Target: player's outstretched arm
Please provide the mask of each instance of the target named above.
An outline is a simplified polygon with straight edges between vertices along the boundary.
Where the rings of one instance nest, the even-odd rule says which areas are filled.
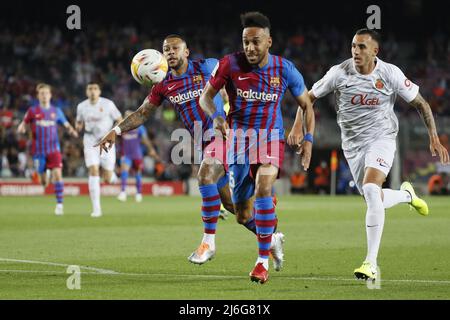
[[[303,126],[303,109],[299,106],[297,110],[296,116],[291,130],[287,140],[288,144],[292,147],[298,147],[302,141],[304,137]],[[316,99],[317,99],[312,92],[312,90],[311,89],[308,93],[311,102],[313,105]]]
[[[19,125],[17,131],[20,134],[25,134],[26,132],[26,125],[24,121],[22,121]]]
[[[64,126],[67,130],[69,134],[73,137],[78,138],[78,133],[72,126],[69,122],[66,122],[65,121]]]
[[[75,129],[79,132],[81,132],[83,128],[84,124],[83,121],[76,121],[75,125]]]
[[[148,151],[148,155],[157,161],[161,161],[161,159],[153,145],[153,144],[147,136],[142,136],[141,142],[146,146]]]
[[[315,119],[313,107],[310,97],[306,88],[301,95],[296,97],[296,100],[303,112],[305,121],[306,133],[299,147],[297,152],[301,157],[301,164],[306,171],[309,167],[312,153],[312,149],[313,137],[315,129]],[[302,123],[300,123],[300,131],[302,127]],[[298,115],[298,111],[296,117],[296,119]]]
[[[314,103],[317,99],[314,95],[312,91],[313,90],[309,90],[308,95],[312,104],[314,105]]]
[[[296,115],[293,126],[292,127],[288,136],[287,142],[289,146],[290,146],[296,149],[300,146],[302,141],[304,137],[303,128],[303,111],[300,105],[297,109]]]
[[[423,120],[428,130],[429,137],[430,141],[430,149],[432,156],[436,156],[437,153],[442,164],[448,164],[450,161],[448,152],[444,146],[440,142],[431,108],[430,106],[421,95],[419,92],[415,98],[409,104],[417,109]]]
[[[214,129],[217,133],[217,129],[221,133],[224,138],[226,138],[227,134],[228,125],[222,115],[219,114],[213,100],[218,92],[213,86],[212,87],[208,81],[200,97],[199,102],[200,106],[204,112],[210,116],[214,122]]]
[[[115,142],[116,136],[121,134],[122,132],[126,132],[134,129],[138,127],[144,123],[150,116],[152,111],[157,107],[149,102],[148,98],[146,98],[143,103],[136,111],[132,113],[124,119],[115,127],[102,138],[94,147],[100,146],[101,153],[103,149],[106,153],[111,149]]]

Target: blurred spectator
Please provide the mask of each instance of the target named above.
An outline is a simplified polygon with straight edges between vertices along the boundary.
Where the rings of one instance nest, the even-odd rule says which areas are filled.
[[[302,194],[306,192],[306,188],[307,178],[305,171],[297,170],[291,175],[290,179],[291,185],[291,189],[290,189],[292,194]]]
[[[320,165],[317,166],[314,170],[315,175],[314,182],[314,188],[316,193],[323,194],[328,194],[329,192],[330,185],[329,181],[330,175],[330,170],[326,161],[321,161]]]
[[[444,172],[439,174],[435,174],[431,176],[428,182],[428,190],[430,195],[448,195],[449,193],[449,179],[448,174]]]

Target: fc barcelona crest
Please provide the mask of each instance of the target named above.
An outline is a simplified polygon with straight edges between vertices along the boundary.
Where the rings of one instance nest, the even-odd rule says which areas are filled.
[[[52,112],[50,116],[51,116],[52,119],[55,119],[56,118],[56,114]]]
[[[199,85],[197,84],[202,84],[203,78],[203,76],[201,75],[196,75],[194,76],[193,77],[193,83]]]
[[[381,79],[377,79],[375,85],[376,88],[379,89],[383,89],[384,85],[384,84]]]
[[[280,83],[280,78],[278,77],[270,77],[270,83],[269,83],[271,87],[279,87],[281,82]]]

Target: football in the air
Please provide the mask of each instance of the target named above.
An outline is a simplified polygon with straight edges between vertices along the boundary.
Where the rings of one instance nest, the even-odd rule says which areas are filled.
[[[165,77],[167,73],[168,69],[168,65],[167,61],[163,55],[159,51],[152,49],[146,49],[137,53],[133,58],[131,64],[131,72],[133,77],[136,81],[142,85],[147,86],[151,86],[162,81]]]

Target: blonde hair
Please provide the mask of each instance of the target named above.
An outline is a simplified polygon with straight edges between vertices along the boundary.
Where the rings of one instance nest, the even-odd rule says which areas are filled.
[[[36,91],[37,93],[42,89],[46,88],[49,89],[50,93],[51,92],[51,88],[52,89],[50,85],[45,83],[39,83],[36,87]]]

